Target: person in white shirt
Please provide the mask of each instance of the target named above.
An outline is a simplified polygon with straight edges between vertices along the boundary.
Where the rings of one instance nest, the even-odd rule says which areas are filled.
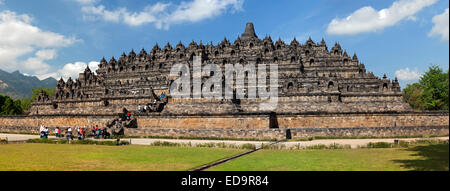
[[[44,129],[42,131],[42,136],[41,134],[42,138],[46,139],[47,137],[48,139],[48,128],[44,126]]]
[[[70,138],[72,140],[73,140],[72,131],[71,127],[69,127],[67,131],[67,137],[66,135],[68,142]]]
[[[44,126],[42,125],[40,125],[40,127],[39,131],[42,132],[44,131]]]
[[[39,130],[40,136],[40,138],[44,138],[45,135],[44,130],[44,126],[42,125],[41,124]]]

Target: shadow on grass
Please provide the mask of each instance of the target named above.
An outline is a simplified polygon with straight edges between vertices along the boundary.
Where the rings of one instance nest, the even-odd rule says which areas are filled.
[[[422,156],[421,159],[407,160],[394,160],[394,162],[401,163],[403,167],[410,169],[414,171],[449,171],[449,144],[432,144],[428,145],[421,145],[406,149],[417,153],[412,156]]]

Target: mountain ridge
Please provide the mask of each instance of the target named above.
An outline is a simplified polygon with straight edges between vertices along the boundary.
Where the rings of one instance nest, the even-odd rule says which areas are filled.
[[[15,99],[26,99],[30,98],[32,94],[31,89],[39,87],[56,88],[57,80],[51,77],[47,78],[43,80],[39,80],[36,76],[27,76],[21,73],[17,70],[11,73],[4,71],[0,69],[0,94],[9,96]]]

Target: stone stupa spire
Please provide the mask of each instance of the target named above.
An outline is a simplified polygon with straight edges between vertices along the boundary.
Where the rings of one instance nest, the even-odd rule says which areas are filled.
[[[242,35],[242,40],[247,40],[253,38],[258,38],[255,32],[253,23],[250,22],[246,24],[245,32]]]

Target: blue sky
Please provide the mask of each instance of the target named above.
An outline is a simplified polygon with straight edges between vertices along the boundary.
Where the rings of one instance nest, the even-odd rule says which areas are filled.
[[[449,62],[448,13],[449,2],[445,0],[401,0],[393,1],[367,0],[363,1],[349,0],[326,0],[308,1],[286,0],[194,0],[176,1],[154,0],[33,0],[0,0],[0,68],[7,71],[18,71],[43,78],[51,76],[56,78],[74,76],[87,65],[93,66],[104,56],[108,60],[113,56],[118,57],[124,52],[128,53],[132,49],[139,51],[142,47],[149,51],[156,42],[162,46],[169,42],[175,46],[180,40],[186,45],[193,41],[218,44],[224,37],[233,40],[243,32],[246,22],[253,22],[258,36],[262,38],[267,34],[275,40],[279,38],[289,42],[295,37],[303,44],[309,36],[315,41],[320,41],[323,37],[330,49],[336,41],[351,55],[356,52],[360,61],[364,63],[367,69],[381,77],[385,72],[389,78],[399,77],[402,88],[407,83],[415,82],[431,63],[438,65],[447,71]]]

